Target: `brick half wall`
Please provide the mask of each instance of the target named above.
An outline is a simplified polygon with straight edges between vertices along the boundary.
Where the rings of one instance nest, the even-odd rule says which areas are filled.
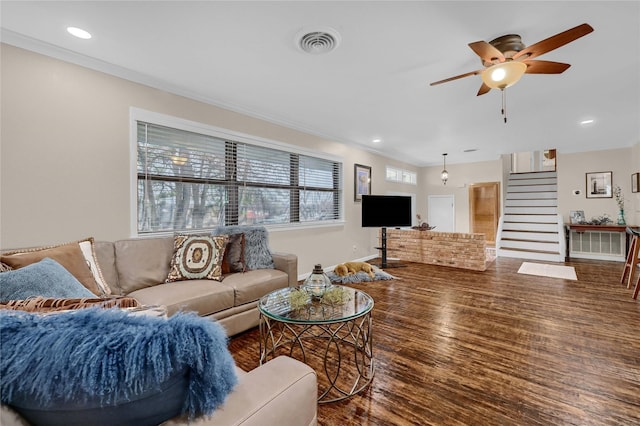
[[[480,271],[486,271],[486,238],[484,234],[473,234],[394,229],[387,229],[387,257],[397,258],[406,261],[437,265]],[[378,238],[381,239],[381,230]]]

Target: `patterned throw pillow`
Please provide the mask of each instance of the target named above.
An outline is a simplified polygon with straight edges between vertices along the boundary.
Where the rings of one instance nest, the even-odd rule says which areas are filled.
[[[221,265],[226,244],[228,240],[228,235],[215,236],[207,235],[192,235],[176,234],[174,237],[174,251],[168,276],[165,282],[171,282],[196,279],[207,279],[220,281],[222,278],[222,270]]]

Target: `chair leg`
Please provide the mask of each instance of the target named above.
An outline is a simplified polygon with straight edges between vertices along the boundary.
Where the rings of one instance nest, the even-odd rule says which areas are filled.
[[[625,264],[620,281],[623,285],[628,272],[629,276],[628,277],[627,288],[630,288],[638,260],[638,252],[640,248],[640,244],[638,242],[638,237],[634,235],[631,240],[629,251],[626,259]]]
[[[640,291],[640,275],[639,273],[638,278],[636,281],[635,288],[633,295],[633,299],[637,299],[637,297]]]

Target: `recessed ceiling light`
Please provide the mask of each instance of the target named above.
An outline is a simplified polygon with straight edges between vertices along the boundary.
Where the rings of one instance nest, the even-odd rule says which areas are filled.
[[[593,119],[586,119],[581,121],[580,120],[580,124],[584,126],[584,125],[588,125],[594,123],[595,120]]]
[[[379,138],[375,138],[377,139],[373,139],[372,142],[375,143],[380,143],[382,140]]]
[[[92,37],[90,33],[85,30],[75,27],[68,27],[67,30],[70,34],[76,37],[83,39],[89,39]]]

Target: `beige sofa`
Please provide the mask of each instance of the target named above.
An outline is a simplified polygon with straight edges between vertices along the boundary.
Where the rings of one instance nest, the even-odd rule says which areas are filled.
[[[132,297],[146,305],[165,305],[170,316],[180,310],[197,312],[200,316],[214,318],[226,329],[229,337],[258,325],[259,315],[257,308],[257,300],[271,291],[284,287],[297,285],[297,256],[292,254],[272,253],[276,269],[263,269],[227,274],[221,282],[206,280],[192,280],[163,284],[168,274],[174,248],[173,237],[157,237],[159,238],[128,239],[111,242],[95,242],[95,249],[97,260],[105,280],[114,294]]]
[[[258,325],[259,319],[257,300],[264,295],[279,288],[297,285],[297,255],[273,253],[275,269],[263,269],[227,274],[221,282],[206,280],[193,280],[164,284],[174,249],[173,237],[130,239],[113,242],[94,242],[95,253],[103,276],[113,294],[131,296],[146,305],[165,305],[169,315],[181,310],[195,311],[201,316],[217,319],[230,336]],[[272,425],[307,426],[317,424],[317,380],[315,371],[305,364],[288,357],[278,357],[249,372],[238,369],[238,385],[225,401],[224,405],[209,418],[200,418],[190,422],[183,418],[176,418],[162,424],[167,426],[190,425],[202,426],[211,425],[255,425],[268,426]],[[6,405],[0,408],[0,422],[3,426],[26,425],[25,421]]]
[[[209,418],[201,417],[190,422],[185,418],[175,418],[161,424],[165,426],[282,426],[315,426],[317,422],[317,384],[315,372],[305,364],[288,357],[279,357],[249,372],[237,369],[239,381],[234,390],[226,399],[224,405]],[[0,426],[30,426],[27,422],[8,406],[2,405],[0,409]]]

